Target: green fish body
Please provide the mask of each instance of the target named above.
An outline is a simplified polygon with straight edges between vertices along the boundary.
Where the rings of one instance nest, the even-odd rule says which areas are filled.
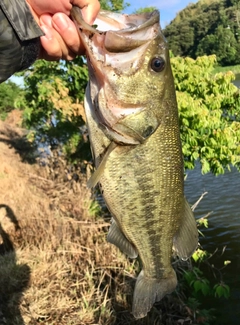
[[[101,11],[97,21],[97,31],[79,19],[78,11],[74,9],[73,18],[81,28],[80,36],[86,47],[90,78],[85,97],[85,109],[90,139],[96,170],[89,181],[89,186],[94,186],[98,183],[107,206],[113,217],[107,239],[118,247],[131,258],[141,257],[142,269],[137,279],[133,300],[133,314],[135,318],[143,318],[155,303],[176,289],[177,282],[176,274],[171,265],[173,251],[182,259],[186,260],[191,256],[198,244],[198,232],[193,214],[184,196],[184,177],[177,104],[173,78],[170,64],[168,47],[160,28],[158,11],[137,15],[123,15]]]

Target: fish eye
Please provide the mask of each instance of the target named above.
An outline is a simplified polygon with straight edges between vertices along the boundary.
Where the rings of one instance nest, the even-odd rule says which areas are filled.
[[[163,70],[165,66],[165,60],[161,57],[156,57],[152,59],[150,65],[151,69],[156,72],[160,72],[163,71]]]

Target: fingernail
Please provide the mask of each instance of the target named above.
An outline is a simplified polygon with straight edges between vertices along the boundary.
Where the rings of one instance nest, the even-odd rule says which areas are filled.
[[[51,30],[51,29],[44,25],[40,26],[40,27],[44,33],[46,35],[42,36],[45,37],[49,40],[51,40],[53,36]]]
[[[53,21],[61,31],[63,31],[67,29],[69,27],[68,18],[60,14],[57,14],[53,16]]]
[[[81,9],[81,10],[84,21],[91,25],[93,23],[93,19],[92,18],[91,12],[89,12],[89,8],[90,7],[86,6]]]

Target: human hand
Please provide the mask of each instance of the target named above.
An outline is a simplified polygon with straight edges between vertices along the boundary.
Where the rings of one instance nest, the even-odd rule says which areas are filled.
[[[100,7],[98,0],[26,0],[30,7],[35,19],[45,34],[45,36],[40,37],[42,47],[39,58],[53,61],[61,59],[69,60],[74,59],[76,55],[84,53],[84,48],[80,40],[76,26],[69,17],[72,5],[76,5],[82,9],[82,13],[85,21],[92,25],[99,11]]]

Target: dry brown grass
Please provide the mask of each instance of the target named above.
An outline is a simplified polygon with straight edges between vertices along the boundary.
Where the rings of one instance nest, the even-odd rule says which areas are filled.
[[[179,324],[175,318],[168,314],[170,310],[179,315],[187,314],[183,307],[175,303],[175,297],[166,297],[161,304],[156,306],[145,319],[136,321],[131,314],[132,293],[138,264],[128,260],[113,246],[107,243],[105,239],[108,223],[97,215],[98,207],[92,203],[91,194],[86,188],[84,179],[79,183],[70,187],[66,184],[57,184],[46,178],[43,172],[39,167],[22,162],[20,157],[13,148],[9,147],[6,129],[0,137],[0,194],[0,325],[42,324],[81,325],[94,324],[98,325],[123,324],[155,325],[166,324]],[[3,129],[0,124],[0,134]]]

